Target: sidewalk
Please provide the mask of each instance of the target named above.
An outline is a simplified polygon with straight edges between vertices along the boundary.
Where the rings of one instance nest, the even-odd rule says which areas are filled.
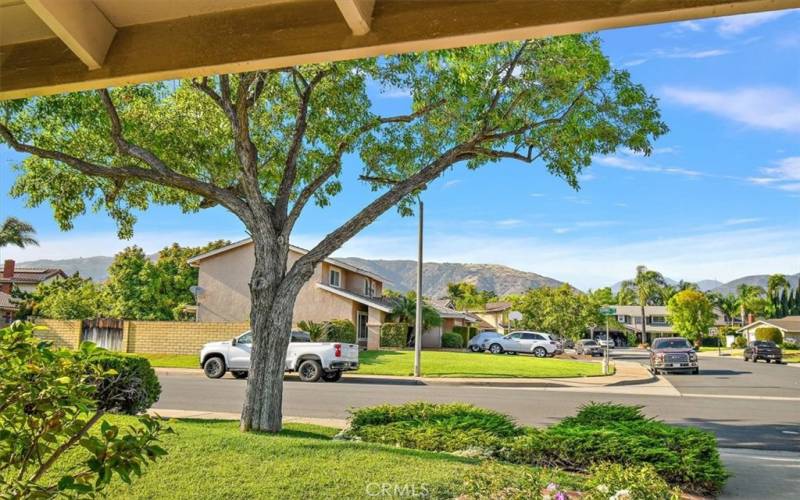
[[[356,373],[348,373],[341,379],[340,383],[365,383],[395,385],[449,385],[472,386],[507,387],[597,388],[620,387],[657,383],[658,378],[654,376],[639,363],[622,361],[615,361],[616,372],[612,375],[606,376],[563,378],[481,378],[459,377],[409,377],[374,375],[364,375]],[[202,370],[187,368],[154,368],[159,377],[179,376],[184,375],[204,376]],[[295,374],[287,374],[285,379],[290,380],[297,379]]]

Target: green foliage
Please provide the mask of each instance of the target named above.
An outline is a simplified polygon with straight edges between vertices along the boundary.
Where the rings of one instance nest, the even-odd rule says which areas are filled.
[[[36,232],[33,226],[15,217],[8,217],[0,227],[0,248],[11,245],[23,248],[27,246],[38,246],[38,242],[34,237]]]
[[[713,311],[713,307],[706,295],[698,291],[689,289],[677,293],[669,300],[668,305],[669,320],[675,331],[680,335],[697,341],[714,325],[716,317]]]
[[[386,291],[383,295],[394,303],[391,314],[392,319],[396,322],[406,323],[410,325],[414,325],[416,320],[416,293],[412,291],[402,294],[390,291]],[[422,315],[422,323],[425,330],[442,324],[442,320],[437,311],[423,300]]]
[[[462,346],[464,346],[468,343],[469,339],[476,335],[478,333],[478,329],[474,327],[464,326],[453,326],[452,331],[458,334],[462,337]]]
[[[700,340],[700,346],[705,347],[724,347],[724,341],[718,336],[703,336]]]
[[[324,341],[329,342],[356,343],[356,330],[354,324],[348,320],[343,320],[332,320],[327,323],[326,335]]]
[[[640,408],[614,404],[590,404],[581,408],[577,415],[545,429],[521,428],[501,414],[462,404],[439,405],[428,403],[411,403],[403,405],[384,405],[357,410],[352,415],[349,436],[365,440],[435,451],[461,451],[476,447],[486,456],[492,456],[506,462],[590,472],[597,463],[609,462],[632,468],[630,477],[613,470],[602,480],[613,481],[609,488],[626,483],[632,487],[639,487],[644,479],[642,467],[650,466],[667,483],[696,493],[713,494],[720,490],[727,476],[718,454],[714,435],[700,429],[673,426],[644,417]]]
[[[112,299],[102,285],[95,283],[90,279],[83,279],[77,274],[67,278],[54,280],[50,283],[42,283],[38,285],[35,291],[24,297],[26,313],[32,315],[55,319],[86,319],[100,317],[107,317],[112,311]]]
[[[766,292],[762,287],[754,285],[744,284],[740,284],[737,288],[739,303],[745,314],[752,314],[757,317],[762,316],[766,313],[770,305],[769,299],[765,298]]]
[[[732,344],[732,347],[739,349],[744,349],[747,345],[747,340],[744,335],[740,335],[736,337],[735,338]]]
[[[758,340],[768,341],[772,341],[778,345],[781,345],[783,342],[783,336],[781,330],[775,327],[759,327],[755,329],[755,339]]]
[[[380,337],[380,347],[405,347],[408,333],[408,324],[404,323],[396,323],[389,322],[381,324]]]
[[[709,301],[722,312],[725,316],[728,326],[732,326],[734,318],[740,313],[740,306],[738,298],[732,294],[724,295],[714,292],[712,292],[707,294]]]
[[[590,296],[577,291],[567,284],[555,288],[547,287],[535,288],[512,298],[512,303],[515,310],[523,313],[523,318],[518,326],[523,329],[528,329],[554,333],[566,338],[578,339],[583,337],[591,324],[597,325],[605,321],[598,313],[598,309],[602,304],[598,303]]]
[[[463,348],[464,344],[462,335],[456,332],[445,332],[442,336],[442,347],[447,348]]]
[[[323,322],[318,322],[302,320],[297,323],[298,328],[303,331],[309,333],[310,337],[313,342],[318,342],[322,341],[321,339],[325,338],[326,332],[327,323]]]
[[[629,305],[634,303],[637,305],[662,305],[663,291],[667,284],[663,276],[658,271],[649,270],[644,266],[637,266],[636,271],[636,275],[633,280],[629,280],[623,281],[620,292],[626,300],[617,302],[620,304]],[[634,301],[628,301],[631,297]]]
[[[184,319],[181,312],[184,305],[196,303],[189,287],[198,284],[198,268],[189,265],[188,260],[195,256],[228,245],[228,241],[218,240],[201,247],[182,247],[176,243],[166,247],[160,251],[156,260],[151,260],[141,248],[135,246],[127,248],[115,255],[114,260],[109,268],[109,276],[106,284],[109,294],[114,298],[113,316],[119,318],[145,320],[175,320]]]
[[[114,374],[105,377],[97,383],[97,392],[96,397],[99,409],[107,411],[114,411],[132,415],[136,415],[145,411],[158,401],[161,392],[161,388],[157,375],[146,358],[139,356],[127,354],[105,352],[96,356],[93,360],[105,372]]]
[[[632,466],[615,463],[599,463],[590,467],[588,479],[585,486],[585,493],[581,498],[588,500],[607,500],[611,498],[626,498],[640,500],[680,500],[682,496],[679,489],[670,487],[658,474],[656,469],[650,464]]]
[[[100,425],[99,433],[90,431],[108,409],[122,409],[126,407],[125,397],[138,389],[127,385],[134,381],[135,375],[105,369],[103,359],[108,353],[90,343],[84,343],[77,352],[51,349],[49,344],[35,338],[33,324],[16,322],[0,331],[0,366],[4,367],[0,385],[0,468],[0,488],[6,498],[46,498],[60,494],[71,497],[101,493],[115,475],[129,484],[133,476],[141,476],[146,465],[167,452],[158,445],[160,435],[171,430],[160,421],[146,416],[139,417],[139,426],[130,426],[125,430],[104,420]],[[80,447],[84,452],[66,468],[58,468],[59,473],[49,473],[70,450]]]
[[[497,298],[496,294],[492,291],[484,290],[479,290],[474,284],[466,282],[460,282],[458,283],[448,283],[447,288],[447,296],[453,303],[456,309],[463,310],[480,309],[484,307],[487,302]]]

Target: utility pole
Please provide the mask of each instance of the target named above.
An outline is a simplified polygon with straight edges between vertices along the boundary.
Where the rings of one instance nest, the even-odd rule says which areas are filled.
[[[418,247],[417,270],[416,297],[415,339],[414,344],[414,377],[421,377],[421,361],[422,315],[423,306],[422,287],[423,261],[423,232],[424,210],[422,199],[418,197],[419,207]]]

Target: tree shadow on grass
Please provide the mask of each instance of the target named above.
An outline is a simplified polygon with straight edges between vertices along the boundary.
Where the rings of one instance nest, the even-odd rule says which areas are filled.
[[[437,452],[406,448],[398,447],[377,443],[373,443],[350,441],[335,441],[329,440],[324,443],[310,441],[306,444],[301,445],[303,449],[312,450],[329,451],[332,446],[339,446],[346,447],[363,452],[367,452],[372,453],[377,452],[394,455],[399,457],[416,458],[446,462],[469,464],[479,463],[480,459],[459,456],[443,452]]]

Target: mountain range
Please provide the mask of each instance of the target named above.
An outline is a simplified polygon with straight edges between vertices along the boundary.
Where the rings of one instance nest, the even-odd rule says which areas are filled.
[[[424,285],[423,294],[430,297],[440,297],[446,294],[447,283],[464,281],[475,284],[479,289],[494,291],[498,296],[523,292],[530,288],[561,286],[562,281],[535,273],[523,271],[500,265],[484,264],[440,263],[429,262],[424,264]],[[403,292],[414,289],[416,279],[416,262],[412,260],[381,260],[347,257],[337,259],[383,276],[387,279],[387,288]],[[105,256],[57,260],[39,260],[19,263],[18,267],[43,268],[59,268],[69,275],[79,272],[81,276],[92,278],[95,282],[106,280],[108,268],[113,261],[113,257]],[[738,286],[745,283],[766,288],[769,274],[747,276],[725,283],[714,280],[703,280],[696,282],[701,290],[718,292],[724,295],[731,293],[735,294]],[[800,278],[800,273],[785,276],[795,288]],[[621,285],[621,281],[611,286],[615,293]],[[679,282],[666,277],[667,282],[674,285]]]

